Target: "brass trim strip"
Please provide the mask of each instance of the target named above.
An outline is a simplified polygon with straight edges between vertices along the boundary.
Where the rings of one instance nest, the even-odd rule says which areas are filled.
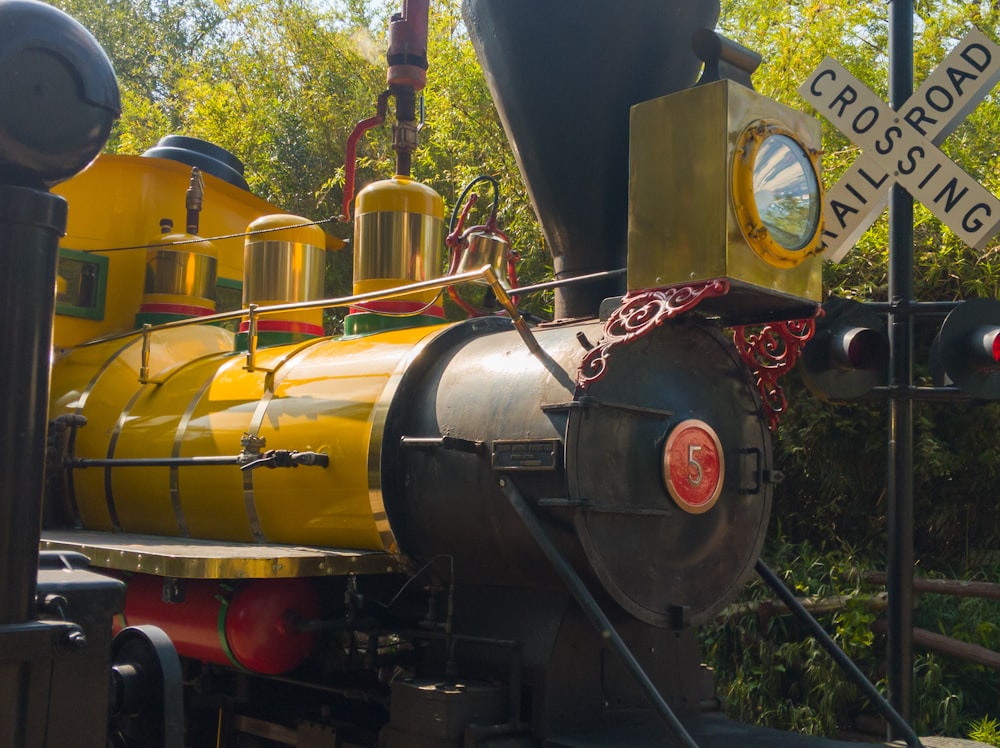
[[[302,242],[295,242],[284,240],[262,240],[248,243],[246,247],[246,265],[243,303],[273,300],[280,300],[284,302],[313,301],[322,297],[323,291],[326,252],[324,248]]]
[[[389,553],[398,553],[398,543],[388,518],[382,491],[382,449],[388,415],[402,379],[405,374],[430,343],[451,328],[445,327],[429,334],[417,341],[397,365],[372,408],[367,467],[369,500],[373,520],[384,549]]]
[[[200,253],[196,249],[180,250],[162,248],[147,251],[144,294],[160,294],[208,299],[214,299],[218,262],[216,257]]]
[[[255,544],[172,538],[151,535],[89,531],[44,531],[40,547],[45,550],[74,551],[85,554],[96,567],[168,577],[194,579],[251,579],[334,576],[353,574],[386,574],[400,572],[398,559],[381,552],[268,544]]]
[[[195,394],[179,420],[176,430],[171,455],[174,459],[180,457],[185,436],[193,414],[205,393],[214,381],[214,377],[208,377],[202,387]],[[170,466],[169,471],[169,490],[172,507],[179,534],[183,537],[190,537],[190,532],[182,506],[179,482],[179,466]]]
[[[294,361],[306,351],[324,339],[313,339],[299,346],[289,355],[282,358],[275,367],[264,374],[264,392],[258,401],[246,432],[259,437],[259,430],[264,420],[268,408],[279,385],[290,372]],[[253,470],[242,470],[242,475],[245,507],[253,536],[256,542],[267,542],[256,507],[256,500],[253,482]]]
[[[419,281],[434,277],[441,263],[441,250],[444,225],[441,219],[431,215],[402,211],[377,211],[356,216],[355,237],[359,240],[354,248],[353,275],[355,282],[391,278]]]
[[[120,413],[108,442],[106,459],[110,460],[114,459],[114,455],[119,439],[133,407],[145,390],[145,385],[141,385],[130,398]],[[104,471],[105,501],[114,530],[122,531],[122,527],[117,512],[115,504],[112,483],[112,467],[106,467]]]
[[[115,361],[131,346],[135,344],[134,339],[126,342],[116,351],[102,362],[77,398],[75,407],[73,411],[75,415],[82,415],[90,395],[103,375],[111,365]],[[65,469],[66,481],[66,487],[74,522],[80,525],[83,523],[76,497],[74,478],[74,471]],[[76,440],[74,437],[73,441],[74,449]]]

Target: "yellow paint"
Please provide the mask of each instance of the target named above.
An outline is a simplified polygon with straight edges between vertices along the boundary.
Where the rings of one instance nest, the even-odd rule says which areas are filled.
[[[183,229],[186,219],[185,197],[192,167],[174,161],[136,156],[102,155],[91,167],[52,190],[67,199],[69,206],[67,232],[60,247],[100,254],[109,258],[109,274],[104,319],[94,320],[58,315],[55,320],[54,341],[57,347],[65,347],[108,334],[133,329],[135,316],[142,299],[146,265],[146,244],[158,233],[161,219],[169,218],[175,228]],[[209,237],[242,233],[251,221],[261,216],[278,212],[274,206],[250,193],[207,174],[203,174],[205,186],[204,208],[200,216],[199,235]],[[241,282],[243,278],[243,236],[213,242],[218,253],[218,277]],[[116,248],[139,246],[125,251]]]
[[[329,468],[257,469],[245,473],[236,466],[183,466],[175,471],[176,494],[171,494],[171,467],[112,468],[110,486],[120,526],[123,531],[176,536],[180,530],[175,504],[182,510],[181,521],[193,537],[237,541],[254,541],[243,480],[249,475],[253,510],[259,518],[264,541],[284,544],[395,551],[393,540],[380,538],[374,515],[382,510],[377,476],[369,477],[369,452],[376,415],[393,393],[386,388],[418,347],[442,327],[407,328],[351,339],[328,339],[258,350],[255,371],[245,371],[245,356],[232,353],[232,334],[214,327],[196,326],[154,332],[150,355],[150,378],[159,383],[138,383],[141,347],[138,337],[70,351],[54,364],[51,417],[70,412],[83,414],[89,422],[77,435],[76,456],[82,458],[238,455],[243,434],[250,431],[266,440],[266,449],[325,452],[330,458]],[[80,514],[87,529],[112,529],[103,468],[89,468],[72,472]]]
[[[428,215],[443,221],[444,214],[443,200],[432,188],[406,177],[396,176],[391,179],[378,181],[368,185],[358,193],[356,201],[356,217],[375,212],[401,212]]]

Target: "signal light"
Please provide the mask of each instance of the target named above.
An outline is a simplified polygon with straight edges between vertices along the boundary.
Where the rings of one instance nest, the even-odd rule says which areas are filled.
[[[884,320],[859,302],[834,297],[823,304],[823,315],[817,320],[816,333],[802,351],[802,377],[808,388],[824,401],[838,401],[859,398],[878,386],[887,383],[889,352],[889,343]]]
[[[1000,399],[1000,302],[993,299],[976,298],[961,302],[948,316],[940,329],[932,347],[930,360],[932,376],[936,385],[953,385],[958,387],[963,394],[978,399]]]

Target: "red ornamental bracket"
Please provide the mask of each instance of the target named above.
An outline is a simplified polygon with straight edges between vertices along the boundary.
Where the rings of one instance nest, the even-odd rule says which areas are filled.
[[[697,306],[703,299],[725,295],[730,289],[729,282],[723,278],[689,284],[630,292],[623,298],[622,303],[606,321],[601,339],[584,357],[578,369],[577,383],[581,390],[603,377],[607,369],[611,349],[619,345],[629,343],[645,335],[665,322]]]
[[[751,333],[746,326],[734,326],[734,343],[742,358],[754,373],[755,381],[765,409],[771,432],[777,429],[780,416],[787,410],[787,402],[782,388],[777,380],[791,369],[797,361],[803,347],[812,337],[815,331],[815,318],[770,323],[755,333]]]

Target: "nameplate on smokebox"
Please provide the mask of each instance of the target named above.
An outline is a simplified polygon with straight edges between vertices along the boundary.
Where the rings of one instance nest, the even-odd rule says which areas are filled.
[[[561,450],[561,442],[557,439],[542,439],[538,440],[497,440],[493,442],[492,457],[492,469],[500,471],[530,470],[539,471],[551,471],[557,468],[559,454]]]

